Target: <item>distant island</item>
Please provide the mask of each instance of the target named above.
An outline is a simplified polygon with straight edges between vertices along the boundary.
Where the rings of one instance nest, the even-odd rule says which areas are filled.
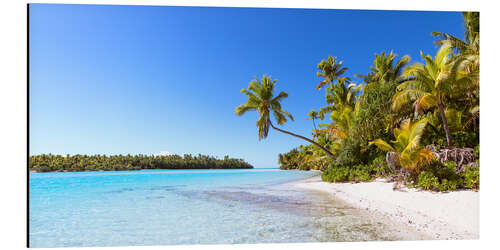
[[[66,156],[47,154],[30,156],[29,163],[29,168],[30,172],[71,172],[94,171],[119,171],[136,170],[159,169],[250,169],[254,167],[242,159],[230,158],[226,155],[222,160],[212,156],[202,155],[193,156],[188,153],[182,156],[178,155],[158,156],[136,155],[113,155],[109,156],[103,155],[66,155]]]

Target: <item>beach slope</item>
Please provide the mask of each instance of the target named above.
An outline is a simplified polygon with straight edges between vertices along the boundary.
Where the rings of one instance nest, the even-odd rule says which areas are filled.
[[[378,179],[372,182],[358,183],[332,183],[322,182],[320,177],[318,176],[293,184],[298,188],[326,192],[337,198],[342,200],[355,207],[375,213],[380,213],[397,222],[404,223],[418,231],[426,234],[435,239],[479,239],[479,192],[469,191],[457,191],[445,193],[440,193],[404,188],[397,190],[393,190],[393,183],[389,183],[382,179]]]

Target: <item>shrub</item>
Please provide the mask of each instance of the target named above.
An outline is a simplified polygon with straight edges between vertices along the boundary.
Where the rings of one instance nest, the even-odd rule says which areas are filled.
[[[479,174],[480,170],[479,169],[479,164],[478,167],[468,166],[465,167],[465,171],[464,171],[461,173],[460,174],[463,179],[463,181],[464,187],[472,189],[479,189]]]
[[[388,166],[385,158],[385,154],[374,159],[372,163],[372,167],[375,172],[375,175],[379,177],[383,177],[392,174],[391,171]]]
[[[421,188],[425,190],[429,190],[437,188],[439,188],[439,181],[437,177],[431,172],[427,171],[424,171],[420,173],[418,177],[418,181],[415,184],[415,186]]]
[[[450,180],[446,179],[442,179],[439,188],[440,191],[449,191],[458,189],[461,185],[461,180],[459,179],[454,179]]]
[[[322,180],[328,182],[358,182],[369,181],[374,178],[374,169],[372,165],[358,165],[350,167],[351,166],[342,166],[334,164],[327,169],[322,173]]]
[[[462,188],[475,189],[479,189],[479,167],[471,166],[466,166],[463,172],[457,173],[457,166],[455,162],[449,161],[442,163],[435,161],[428,169],[420,173],[416,180],[414,182],[414,186],[425,190],[446,191],[456,190]]]
[[[452,139],[454,146],[463,148],[464,147],[471,147],[473,148],[479,145],[479,133],[475,132],[471,132],[457,131],[458,132],[453,132],[451,133]]]
[[[332,165],[332,166],[328,168],[323,172],[321,176],[323,181],[328,182],[345,182],[348,180],[349,176],[349,172],[348,168],[339,166],[336,166]]]
[[[337,156],[336,161],[337,164],[343,166],[353,166],[361,163],[361,158],[362,160],[360,141],[349,138],[345,138],[347,139],[343,140],[341,145],[337,152]]]

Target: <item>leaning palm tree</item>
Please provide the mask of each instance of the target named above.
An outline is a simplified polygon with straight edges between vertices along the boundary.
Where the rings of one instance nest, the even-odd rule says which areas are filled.
[[[455,83],[455,74],[457,70],[449,69],[454,66],[450,64],[451,48],[449,44],[444,44],[438,51],[435,57],[429,55],[425,56],[421,51],[422,60],[427,64],[416,63],[405,68],[403,76],[407,77],[407,81],[403,82],[398,88],[398,92],[393,97],[393,110],[398,110],[404,105],[410,102],[414,102],[415,112],[420,113],[425,110],[435,107],[439,110],[444,129],[446,134],[447,144],[451,146],[451,137],[445,113],[445,100],[450,94],[454,92],[453,88]]]
[[[349,69],[345,67],[342,67],[343,62],[341,61],[337,62],[337,58],[336,57],[328,56],[327,60],[322,60],[317,66],[320,71],[319,73],[318,71],[316,76],[326,78],[317,85],[316,89],[319,90],[325,85],[329,83],[334,83],[332,82],[343,74]],[[347,78],[345,78],[349,81],[351,79]]]
[[[258,128],[258,136],[259,140],[267,137],[270,127],[278,131],[304,140],[314,145],[322,150],[331,157],[333,158],[333,154],[325,148],[316,142],[308,138],[279,128],[274,125],[271,120],[271,113],[272,113],[278,125],[282,125],[287,121],[287,117],[293,121],[293,116],[285,110],[283,110],[280,102],[289,95],[285,92],[281,92],[276,96],[274,96],[274,89],[276,80],[272,80],[269,76],[264,75],[260,81],[257,77],[249,83],[248,89],[243,89],[240,91],[248,97],[247,102],[239,106],[235,110],[235,114],[240,116],[249,111],[254,110],[258,112],[259,118],[256,124]]]

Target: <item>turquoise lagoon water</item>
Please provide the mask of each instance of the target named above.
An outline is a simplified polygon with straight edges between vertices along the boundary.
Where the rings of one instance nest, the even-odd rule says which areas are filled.
[[[253,169],[249,170],[157,170],[102,172],[30,173],[29,243],[31,247],[132,246],[151,245],[259,243],[387,240],[406,239],[382,221],[338,201],[322,193],[299,190],[289,183],[319,175],[315,172],[293,171],[281,171],[274,169]]]

